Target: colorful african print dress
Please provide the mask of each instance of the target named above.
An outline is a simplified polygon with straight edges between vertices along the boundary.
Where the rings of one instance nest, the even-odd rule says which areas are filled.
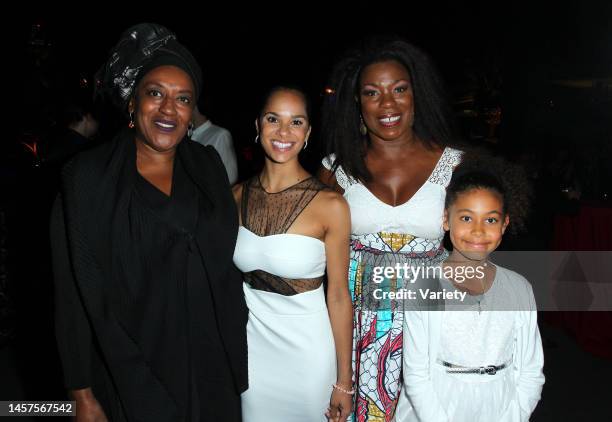
[[[447,257],[442,245],[444,234],[442,223],[446,187],[450,181],[454,167],[460,162],[461,151],[446,147],[429,178],[408,201],[395,207],[382,202],[360,182],[346,175],[341,167],[336,168],[335,175],[338,185],[344,189],[344,196],[350,206],[352,225],[349,277],[349,289],[352,297],[354,313],[353,352],[353,368],[357,392],[355,413],[352,418],[356,422],[385,422],[392,421],[402,386],[402,358],[403,326],[402,301],[390,299],[387,292],[397,292],[409,280],[394,276],[386,278],[377,268],[394,267],[399,263],[400,268],[435,265]],[[323,166],[331,170],[334,159],[333,155],[323,159]]]

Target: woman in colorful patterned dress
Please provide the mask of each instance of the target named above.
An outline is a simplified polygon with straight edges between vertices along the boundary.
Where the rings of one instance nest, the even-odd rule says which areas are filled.
[[[373,278],[375,267],[416,266],[434,264],[445,258],[442,222],[445,191],[454,167],[460,160],[461,151],[448,147],[453,138],[448,109],[443,99],[440,80],[428,57],[411,45],[401,40],[374,42],[348,54],[337,66],[332,76],[332,87],[335,92],[325,106],[323,134],[327,137],[328,156],[323,160],[320,178],[343,194],[349,204],[352,222],[349,273],[349,286],[354,308],[353,360],[356,395],[355,421],[390,421],[393,417],[402,386],[402,301],[377,300],[381,292],[396,292],[407,280],[395,277]]]

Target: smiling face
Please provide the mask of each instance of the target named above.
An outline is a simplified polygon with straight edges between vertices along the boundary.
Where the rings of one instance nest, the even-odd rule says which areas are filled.
[[[455,200],[445,211],[444,218],[444,229],[450,232],[450,238],[453,245],[453,251],[450,258],[451,261],[483,261],[501,244],[502,237],[509,222],[508,216],[504,214],[502,196],[498,193],[489,189],[472,189],[458,194]]]
[[[284,163],[297,158],[310,134],[311,129],[306,109],[305,99],[301,93],[287,89],[281,89],[271,94],[265,105],[260,118],[256,123],[262,146],[267,158],[277,163]]]
[[[412,136],[412,127],[414,119],[414,103],[413,92],[410,77],[405,67],[396,61],[391,60],[371,64],[365,67],[361,75],[359,87],[359,98],[361,106],[361,113],[365,124],[371,137],[386,141],[394,140]]]
[[[186,72],[176,66],[159,66],[147,73],[139,83],[134,97],[130,101],[128,109],[133,115],[136,133],[136,139],[157,152],[167,152],[173,150],[184,137],[188,129],[195,103],[194,86],[192,81]]]

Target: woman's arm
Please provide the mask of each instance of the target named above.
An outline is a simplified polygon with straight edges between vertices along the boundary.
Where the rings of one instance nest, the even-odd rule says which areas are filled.
[[[350,215],[348,205],[341,195],[331,192],[326,192],[328,197],[324,204],[325,208],[326,224],[325,245],[327,264],[327,305],[335,343],[337,362],[337,383],[342,389],[352,390],[352,364],[351,360],[352,352],[352,304],[348,289],[349,242],[350,236]],[[331,412],[332,420],[344,421],[349,415],[352,409],[352,396],[334,388],[330,403],[332,408]],[[339,415],[336,409],[340,410]]]
[[[54,204],[51,216],[50,233],[52,248],[53,269],[55,284],[55,320],[57,344],[64,372],[65,384],[70,391],[71,397],[76,401],[77,413],[76,421],[88,421],[103,422],[107,420],[102,409],[91,390],[91,372],[92,334],[88,319],[73,274],[67,240],[67,236],[61,199],[59,195]]]

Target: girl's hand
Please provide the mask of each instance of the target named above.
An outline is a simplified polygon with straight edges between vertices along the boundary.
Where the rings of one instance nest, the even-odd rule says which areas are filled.
[[[340,391],[336,389],[332,389],[332,394],[330,400],[330,406],[328,410],[325,415],[332,422],[345,422],[352,412],[353,406],[353,396],[349,394]]]

